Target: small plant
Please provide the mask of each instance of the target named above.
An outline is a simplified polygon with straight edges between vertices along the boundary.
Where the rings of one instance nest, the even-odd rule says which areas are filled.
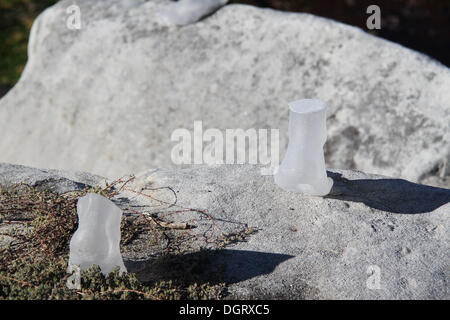
[[[201,271],[211,255],[210,251],[188,252],[179,245],[192,235],[187,232],[173,234],[180,230],[171,229],[169,223],[139,213],[124,216],[121,225],[121,251],[140,250],[139,242],[145,240],[144,245],[156,245],[165,241],[151,267],[166,269],[169,264],[171,272],[155,272],[156,277],[144,283],[139,280],[135,273],[127,273],[120,276],[117,269],[105,277],[100,271],[99,267],[95,266],[81,272],[81,285],[79,290],[69,289],[66,284],[70,275],[66,271],[68,263],[68,244],[77,226],[76,204],[78,199],[90,192],[98,193],[110,199],[119,193],[127,182],[120,181],[105,188],[93,188],[60,194],[50,190],[42,190],[23,183],[0,191],[0,299],[221,299],[225,292],[225,283],[215,281],[213,285],[206,281]],[[118,188],[120,182],[122,186]]]

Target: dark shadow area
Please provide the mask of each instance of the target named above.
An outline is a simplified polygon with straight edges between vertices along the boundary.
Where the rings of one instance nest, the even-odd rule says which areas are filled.
[[[273,272],[277,265],[295,256],[291,255],[241,250],[222,249],[220,250],[202,250],[197,252],[184,254],[174,254],[162,256],[145,261],[124,261],[125,265],[130,272],[136,272],[137,276],[144,282],[165,281],[170,281],[181,282],[186,284],[203,283],[208,283],[212,285],[222,283],[231,284],[242,281]]]
[[[295,256],[283,254],[261,252],[242,250],[221,250],[216,258],[216,262],[223,263],[225,264],[225,279],[228,284],[236,283],[262,275],[272,273],[277,266],[283,262],[292,258]]]
[[[357,202],[361,202],[372,208],[393,213],[410,214],[415,214],[431,212],[444,205],[450,202],[450,190],[413,183],[402,179],[374,179],[348,180],[338,173],[327,171],[328,176],[332,178],[334,183],[330,193],[327,198]]]

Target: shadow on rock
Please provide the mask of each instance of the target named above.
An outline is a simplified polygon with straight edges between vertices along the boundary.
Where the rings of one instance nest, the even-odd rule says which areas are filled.
[[[207,283],[212,284],[225,283],[230,284],[242,281],[273,272],[277,265],[289,259],[295,257],[290,255],[271,253],[240,250],[220,249],[222,250],[202,250],[198,252],[183,254],[172,254],[141,262],[125,261],[125,265],[129,271],[137,273],[139,279],[144,282],[163,281],[175,281],[189,284],[198,283]]]
[[[226,283],[231,284],[250,279],[258,276],[272,273],[278,265],[287,260],[294,257],[291,255],[272,253],[241,250],[220,250],[216,259],[216,263],[223,264],[226,266],[224,272]]]
[[[339,173],[327,171],[328,176],[332,178],[334,182],[333,186],[327,198],[351,201],[357,202],[361,202],[372,208],[392,213],[411,214],[415,214],[431,212],[444,205],[450,202],[450,190],[413,183],[402,179],[371,179],[349,180],[345,178]]]

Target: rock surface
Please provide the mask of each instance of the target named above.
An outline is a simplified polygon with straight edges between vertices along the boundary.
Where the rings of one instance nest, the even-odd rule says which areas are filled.
[[[219,265],[224,267],[224,278],[228,284],[229,298],[250,299],[449,299],[450,242],[449,235],[450,190],[421,185],[402,180],[366,174],[362,172],[334,170],[328,172],[334,181],[332,193],[325,198],[304,196],[284,191],[275,185],[272,177],[260,175],[259,167],[230,165],[217,167],[203,167],[175,171],[167,170],[151,170],[137,177],[133,187],[148,191],[158,199],[179,205],[208,211],[214,220],[214,229],[206,218],[198,220],[198,232],[219,234],[235,231],[245,226],[258,228],[258,232],[251,235],[246,242],[239,242],[213,255],[211,264],[204,267],[212,270]],[[96,176],[84,174],[73,180],[67,179],[68,174],[0,164],[0,185],[20,182],[27,176],[36,183],[52,181],[56,188],[61,184],[99,181]],[[161,214],[162,210],[143,198],[132,197],[124,191],[117,197],[117,204],[127,210],[131,203],[150,213]],[[152,277],[152,270],[133,255],[123,257],[128,270],[137,272],[144,280]],[[173,219],[187,220],[199,214],[191,212]],[[371,281],[379,275],[379,289],[374,288]]]
[[[358,169],[417,181],[433,172],[450,154],[450,70],[425,56],[390,42],[371,36],[359,29],[308,14],[287,13],[241,5],[228,5],[200,22],[183,27],[167,27],[155,21],[155,13],[166,1],[123,1],[63,0],[40,15],[33,25],[29,46],[29,60],[20,81],[0,102],[0,161],[34,166],[83,170],[111,177],[152,167],[174,167],[170,157],[174,142],[170,141],[171,132],[179,128],[192,129],[194,120],[203,120],[203,128],[280,128],[280,158],[284,153],[287,142],[288,102],[301,98],[320,98],[328,103],[328,142],[326,146],[326,160],[330,167]],[[81,30],[71,30],[66,27],[68,16],[65,8],[74,3],[81,7]]]

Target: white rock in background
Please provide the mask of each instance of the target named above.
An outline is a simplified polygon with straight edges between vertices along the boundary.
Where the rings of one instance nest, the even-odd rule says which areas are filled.
[[[169,24],[184,25],[190,24],[195,22],[213,12],[228,2],[228,0],[179,0],[178,2],[172,3],[166,7],[159,10],[156,15],[158,21]]]
[[[120,273],[126,272],[120,251],[120,227],[122,214],[122,210],[115,205],[112,201],[100,195],[91,193],[79,199],[77,205],[77,212],[79,219],[79,225],[70,242],[70,246],[69,265],[78,265],[84,270],[95,264],[99,266],[103,274],[107,275],[115,268],[120,266]]]
[[[155,14],[162,1],[150,1],[131,7],[124,8],[125,1],[63,0],[42,13],[34,23],[29,45],[30,51],[29,60],[20,81],[0,102],[0,161],[40,167],[81,170],[113,177],[154,167],[176,167],[171,160],[171,150],[175,144],[170,138],[173,131],[182,127],[192,131],[194,121],[203,120],[203,129],[280,128],[280,159],[284,154],[287,143],[288,111],[285,104],[297,98],[319,98],[328,104],[328,140],[325,146],[327,167],[352,168],[416,181],[431,171],[450,153],[450,70],[423,55],[393,43],[372,36],[356,28],[308,14],[289,13],[240,5],[227,5],[202,21],[182,28],[170,28],[155,22]],[[74,3],[80,6],[83,27],[79,30],[66,29],[66,8]]]

